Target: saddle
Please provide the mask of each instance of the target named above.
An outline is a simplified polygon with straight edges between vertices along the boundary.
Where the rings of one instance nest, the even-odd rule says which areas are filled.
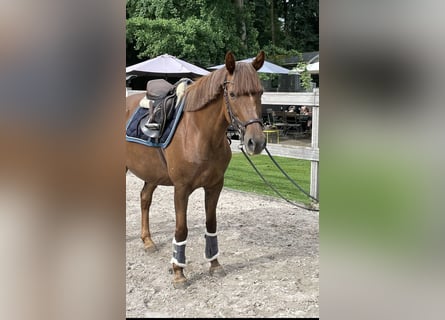
[[[186,85],[192,80],[186,79],[182,79],[173,85],[163,79],[149,80],[147,83],[146,97],[139,103],[144,107],[148,109],[147,115],[142,118],[141,117],[140,126],[141,131],[147,136],[151,138],[157,138],[161,137],[168,123],[172,120],[176,106],[178,105],[185,91]]]

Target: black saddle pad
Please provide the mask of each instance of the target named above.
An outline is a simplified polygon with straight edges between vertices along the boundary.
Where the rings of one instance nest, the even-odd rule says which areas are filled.
[[[147,146],[164,148],[168,146],[179,122],[183,112],[184,102],[183,98],[179,106],[175,108],[172,119],[167,123],[164,131],[161,137],[157,138],[150,138],[144,134],[140,128],[140,124],[142,119],[148,115],[149,109],[142,107],[138,107],[131,117],[127,123],[126,130],[126,141],[134,142],[142,144]]]

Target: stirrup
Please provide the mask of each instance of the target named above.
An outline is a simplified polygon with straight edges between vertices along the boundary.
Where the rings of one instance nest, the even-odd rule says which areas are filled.
[[[160,125],[157,123],[147,123],[146,122],[145,127],[151,130],[160,130]]]

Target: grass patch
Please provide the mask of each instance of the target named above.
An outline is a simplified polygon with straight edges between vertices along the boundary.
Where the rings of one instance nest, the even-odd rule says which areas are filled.
[[[278,194],[267,185],[263,181],[242,153],[233,153],[232,159],[226,172],[224,186],[228,188],[280,198]],[[257,155],[250,158],[257,168],[267,181],[273,185],[283,196],[292,201],[307,204],[311,203],[310,199],[288,180],[267,155]],[[308,193],[310,188],[310,161],[283,157],[274,156],[275,160],[290,177]]]

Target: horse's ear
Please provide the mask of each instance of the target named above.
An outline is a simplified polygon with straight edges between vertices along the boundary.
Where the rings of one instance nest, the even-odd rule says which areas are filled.
[[[256,57],[252,62],[253,67],[258,71],[263,65],[264,64],[265,56],[265,55],[264,51],[261,50]]]
[[[235,69],[235,58],[232,52],[230,51],[229,50],[226,54],[225,59],[225,64],[227,71],[228,69],[229,74],[233,74],[233,73]]]

